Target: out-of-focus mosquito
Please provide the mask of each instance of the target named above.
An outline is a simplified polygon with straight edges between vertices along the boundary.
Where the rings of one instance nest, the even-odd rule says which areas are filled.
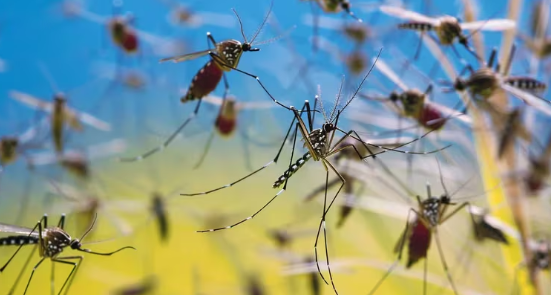
[[[317,94],[316,99],[316,105],[319,101],[321,108],[320,112],[324,115],[324,122],[321,128],[314,129],[314,116],[309,102],[305,101],[304,105],[300,111],[292,107],[294,117],[288,129],[284,140],[275,158],[258,169],[243,177],[231,183],[210,190],[197,193],[180,194],[186,196],[206,195],[232,186],[254,175],[272,164],[277,162],[289,135],[294,125],[293,147],[289,163],[289,168],[273,183],[273,188],[279,188],[283,185],[282,189],[264,205],[252,215],[233,224],[228,226],[204,230],[198,232],[210,232],[232,228],[252,219],[261,212],[286,190],[289,178],[293,176],[305,163],[311,159],[322,162],[326,172],[326,187],[328,183],[329,170],[333,171],[341,179],[341,186],[329,204],[326,191],[322,216],[318,229],[314,248],[317,259],[317,246],[322,227],[326,249],[327,264],[334,292],[338,293],[335,286],[329,264],[325,223],[326,215],[346,181],[328,159],[346,148],[356,149],[354,145],[342,147],[341,143],[348,138],[352,138],[362,143],[368,151],[372,147],[383,149],[382,153],[388,151],[394,151],[407,154],[412,152],[376,146],[362,140],[356,131],[352,130],[347,132],[337,126],[340,115],[358,94],[373,67],[369,71],[351,97],[342,108],[337,109],[341,98],[342,84],[335,105],[330,114],[326,114]],[[293,163],[293,159],[297,136],[300,131],[308,151]],[[357,151],[358,158],[364,159],[375,156],[374,152],[364,157]],[[307,124],[301,117],[301,113],[308,113],[308,119]],[[334,142],[336,132],[345,134]],[[427,154],[441,151],[442,149],[434,151],[417,153],[420,154]],[[327,283],[320,270],[321,277]]]
[[[256,52],[261,50],[251,46],[265,44],[271,42],[281,37],[281,36],[262,42],[254,43],[261,30],[269,18],[272,6],[271,6],[261,25],[255,32],[252,38],[246,39],[240,17],[235,10],[233,10],[240,24],[241,33],[244,40],[244,44],[234,39],[227,40],[217,43],[209,32],[207,34],[208,45],[213,44],[215,48],[187,54],[161,59],[160,62],[172,61],[176,63],[194,59],[204,56],[209,55],[210,59],[205,65],[195,76],[185,95],[181,97],[181,102],[184,103],[195,100],[199,100],[192,114],[160,145],[136,157],[120,158],[119,160],[123,162],[132,162],[142,160],[166,148],[185,127],[185,126],[197,116],[203,98],[214,90],[224,76],[225,91],[224,98],[229,90],[229,84],[224,73],[233,70],[237,71],[253,78],[257,81],[274,102],[282,107],[289,108],[278,101],[270,94],[262,83],[259,77],[244,71],[237,69],[241,56],[245,52]]]
[[[56,227],[48,227],[48,220],[47,215],[43,216],[32,229],[13,225],[0,223],[0,232],[17,235],[0,238],[0,246],[19,246],[15,252],[8,260],[0,270],[2,273],[22,247],[26,245],[37,245],[39,248],[40,259],[33,269],[30,276],[24,292],[25,295],[33,277],[34,273],[47,257],[54,263],[64,264],[72,266],[72,270],[66,279],[58,294],[61,294],[63,290],[68,291],[84,257],[79,255],[73,256],[59,256],[67,246],[74,250],[91,254],[105,256],[109,256],[125,249],[135,249],[134,247],[126,246],[112,252],[105,253],[97,252],[87,249],[82,248],[82,241],[92,230],[96,220],[95,218],[90,226],[80,239],[74,239],[64,230],[65,220],[65,216],[63,213]],[[15,290],[17,282],[15,282],[10,293]],[[52,281],[50,286],[54,287],[54,282]]]
[[[177,41],[162,37],[143,31],[137,29],[133,26],[134,16],[130,14],[124,15],[115,15],[108,17],[98,15],[85,9],[82,4],[74,0],[64,2],[64,9],[65,13],[71,16],[77,16],[99,24],[106,25],[113,43],[116,47],[120,49],[123,54],[130,55],[142,52],[141,51],[140,41],[144,41],[153,47],[153,52],[158,55],[177,54],[182,51],[185,46],[181,43]],[[119,10],[123,2],[122,0],[113,0],[113,12]]]
[[[77,110],[68,106],[67,99],[63,93],[58,92],[54,95],[52,103],[26,93],[13,90],[9,92],[10,97],[30,107],[50,114],[50,121],[51,135],[53,140],[55,151],[58,153],[62,153],[64,148],[64,144],[66,136],[65,131],[65,125],[76,131],[81,131],[82,127],[81,122],[102,131],[110,131],[111,127],[109,124],[89,114]]]
[[[228,15],[218,13],[203,11],[195,11],[187,5],[173,0],[160,0],[165,4],[170,7],[170,11],[166,18],[171,25],[193,28],[197,28],[206,25],[210,25],[228,28],[234,27],[235,23],[235,19]]]
[[[341,64],[345,66],[348,72],[355,76],[359,75],[364,72],[366,67],[368,63],[368,59],[365,51],[360,48],[353,49],[350,53],[344,51],[338,46],[324,37],[318,37],[316,42],[320,45],[320,48],[332,56],[334,63]]]
[[[34,142],[40,132],[40,126],[32,126],[20,135],[6,135],[0,137],[0,174],[4,169],[8,165],[13,164],[21,156],[23,156],[27,162],[28,167],[32,167],[33,164],[27,152],[29,150],[40,147],[40,145]]]
[[[64,151],[63,154],[59,154],[48,152],[33,154],[30,158],[34,167],[57,163],[68,172],[77,178],[83,180],[89,180],[91,175],[91,161],[110,156],[122,152],[126,149],[126,142],[122,139],[116,139],[108,142],[94,145],[87,147],[85,151],[73,149]]]
[[[157,278],[154,276],[149,276],[142,279],[137,283],[122,287],[115,290],[109,294],[118,295],[139,295],[154,294],[154,290],[157,289],[159,284]]]
[[[239,102],[231,95],[224,98],[216,97],[218,96],[209,95],[202,98],[203,100],[208,103],[219,107],[219,111],[214,123],[213,128],[208,138],[202,154],[198,161],[194,166],[194,169],[199,168],[207,155],[216,132],[222,137],[227,138],[233,135],[237,126],[239,113],[242,111],[254,111],[265,110],[276,107],[276,105],[270,102]],[[244,150],[248,167],[251,167],[250,162],[250,153],[246,141],[248,141],[250,137],[242,124],[243,128],[238,128],[241,134],[242,139],[244,142]]]
[[[544,114],[551,115],[551,103],[544,99],[536,96],[531,92],[538,92],[547,88],[546,84],[533,78],[525,76],[504,76],[500,74],[501,65],[497,64],[495,70],[493,68],[497,51],[495,48],[490,55],[487,64],[476,71],[469,65],[464,68],[454,82],[444,81],[442,83],[450,87],[444,89],[445,92],[460,91],[458,92],[468,91],[471,96],[477,105],[489,112],[503,112],[491,104],[491,98],[500,91],[505,91],[514,96],[515,96]],[[515,49],[514,46],[511,51],[510,59],[503,69],[505,73],[509,70]],[[460,78],[467,70],[472,74],[466,79]]]
[[[530,74],[536,75],[541,68],[542,61],[551,55],[551,40],[548,36],[549,15],[550,13],[548,8],[551,4],[549,0],[542,0],[540,1],[535,1],[532,8],[532,12],[530,18],[531,21],[529,35],[527,35],[521,32],[518,32],[518,38],[522,41],[524,46],[532,53],[530,60]]]
[[[459,294],[450,273],[448,265],[445,258],[439,235],[438,228],[446,221],[452,217],[465,207],[470,207],[470,202],[463,202],[449,212],[447,211],[458,203],[452,202],[452,197],[457,191],[452,194],[449,193],[444,183],[442,174],[439,162],[437,161],[440,174],[440,181],[445,193],[439,197],[432,196],[430,184],[427,181],[427,197],[424,201],[417,195],[418,209],[411,208],[408,212],[406,227],[395,247],[394,252],[399,254],[396,260],[368,294],[375,294],[375,292],[391,273],[401,260],[404,247],[408,246],[408,256],[406,268],[409,268],[424,257],[426,263],[427,254],[431,243],[432,236],[434,236],[443,268],[446,273],[447,278],[455,294]],[[426,279],[423,286],[424,290],[423,294],[426,294]],[[412,211],[414,216],[410,219]]]
[[[517,25],[514,21],[506,19],[493,19],[466,23],[462,23],[456,18],[452,16],[444,16],[436,18],[432,18],[421,14],[398,7],[388,6],[383,5],[379,8],[382,12],[395,17],[408,20],[408,22],[399,24],[397,28],[419,31],[421,38],[419,42],[413,60],[417,60],[420,52],[422,39],[425,34],[432,38],[438,43],[445,46],[450,46],[459,58],[459,54],[453,44],[456,40],[467,49],[467,51],[480,60],[481,58],[477,56],[475,52],[469,45],[468,40],[469,36],[465,36],[462,31],[465,30],[474,30],[473,34],[480,30],[489,31],[502,31],[512,29]],[[433,30],[436,34],[436,37],[426,33]]]
[[[505,234],[502,229],[498,225],[494,224],[493,220],[489,218],[489,213],[485,210],[481,208],[471,205],[469,209],[474,221],[473,226],[473,233],[474,237],[477,242],[482,242],[488,240],[492,240],[496,242],[506,244],[510,244]]]

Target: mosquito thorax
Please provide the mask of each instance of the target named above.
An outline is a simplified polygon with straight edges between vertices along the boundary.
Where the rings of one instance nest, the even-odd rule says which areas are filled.
[[[353,23],[354,24],[346,25],[343,30],[345,34],[345,36],[359,44],[363,44],[370,35],[370,32],[368,28],[364,26]]]
[[[2,161],[2,163],[5,158],[10,158],[14,155],[15,155],[17,147],[18,147],[19,143],[18,139],[15,137],[9,137],[7,136],[5,137],[0,138],[0,158]]]
[[[440,25],[437,27],[436,32],[440,40],[443,45],[450,45],[454,42],[455,38],[462,37],[462,31],[458,19],[454,17],[450,16],[444,16],[440,18]]]
[[[422,204],[422,209],[423,207],[422,213],[426,220],[427,219],[432,226],[437,226],[438,224],[440,208],[440,204],[446,204],[442,202],[442,198],[434,197],[429,197],[429,198],[423,201]]]
[[[425,97],[423,93],[416,89],[408,89],[399,95],[399,98],[403,105],[406,113],[409,115],[417,115],[420,110],[420,108],[424,103],[424,101]]]
[[[42,250],[45,257],[53,257],[62,252],[64,247],[71,245],[72,248],[73,239],[68,235],[63,229],[56,227],[46,229],[44,234],[43,248]]]
[[[495,90],[499,87],[499,82],[497,78],[495,73],[489,68],[481,68],[471,75],[468,80],[464,82],[464,86],[469,89],[469,90],[474,97],[478,96],[483,98],[487,98],[492,95]]]

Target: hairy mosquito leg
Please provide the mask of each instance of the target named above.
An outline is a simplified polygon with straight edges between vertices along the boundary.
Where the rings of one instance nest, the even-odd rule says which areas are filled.
[[[408,211],[408,214],[406,220],[406,225],[405,229],[398,242],[395,252],[398,252],[398,256],[397,258],[385,273],[381,279],[380,279],[369,293],[368,295],[373,295],[386,279],[392,272],[394,269],[399,263],[401,259],[405,245],[408,231],[409,230],[410,222],[409,223],[411,211],[412,212],[413,212],[419,216],[420,216],[414,209],[410,208]]]
[[[65,289],[65,293],[63,294],[67,294],[69,289],[72,284],[74,278],[83,260],[83,256],[68,256],[66,257],[60,257],[53,259],[52,258],[52,263],[56,262],[57,263],[72,265],[73,267],[70,273],[64,283],[58,294],[61,295],[64,289]],[[78,262],[64,261],[66,260],[78,260]],[[67,286],[66,290],[65,286]]]
[[[37,223],[30,233],[29,233],[28,237],[30,237],[32,233],[36,231],[38,228],[40,235],[42,231],[41,225],[43,222],[45,229],[47,226],[47,215],[45,214]],[[1,269],[0,267],[0,273],[4,271],[4,270],[9,264],[12,260],[17,254],[24,245],[19,245],[19,246],[12,256],[10,258],[4,265]],[[43,240],[38,241],[41,243],[42,241]]]

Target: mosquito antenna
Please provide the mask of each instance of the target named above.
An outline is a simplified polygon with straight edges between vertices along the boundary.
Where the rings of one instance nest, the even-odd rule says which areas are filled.
[[[444,182],[443,175],[441,167],[440,162],[437,156],[435,156],[435,157],[437,164],[439,173],[440,181],[446,195],[446,196],[450,197],[449,193],[446,187]]]
[[[270,15],[272,10],[273,4],[273,0],[272,0],[268,11],[263,20],[261,24],[257,29],[250,40],[251,45],[257,37],[264,26],[269,18]]]
[[[334,106],[330,114],[330,118],[329,116],[330,121],[333,121],[335,115],[335,111],[337,110],[339,102],[340,102],[342,91],[344,84],[344,78],[345,80],[344,74],[341,79],[341,84],[339,88],[339,90],[334,103]]]
[[[254,43],[255,46],[265,45],[266,44],[274,42],[280,39],[288,36],[288,35],[298,26],[294,25],[293,26],[281,34],[277,36],[260,42]],[[252,41],[251,42],[252,44]]]
[[[246,36],[245,35],[243,25],[240,17],[237,12],[233,7],[232,10],[236,16],[238,20],[240,26],[240,30],[243,38],[245,42],[246,43],[250,43],[247,40]]]
[[[324,118],[324,122],[329,122],[327,116],[324,105],[323,106],[323,101],[321,97],[321,87],[318,83],[318,89],[317,94],[315,97],[315,101],[318,102],[319,102],[319,107],[322,114]]]
[[[430,182],[428,181],[426,182],[427,198],[431,198],[432,195],[431,190]]]
[[[511,49],[509,57],[505,66],[502,73],[504,76],[508,74],[511,66],[515,51],[516,51],[516,46],[513,44]]]
[[[368,72],[364,77],[356,90],[353,95],[340,110],[341,113],[352,101],[358,94],[367,78],[371,73],[375,65],[378,60],[383,49],[384,48],[381,48],[378,53],[376,58],[374,62],[371,66]]]
[[[93,220],[90,226],[85,232],[82,236],[79,241],[82,241],[93,228],[97,219],[97,212],[96,212]]]

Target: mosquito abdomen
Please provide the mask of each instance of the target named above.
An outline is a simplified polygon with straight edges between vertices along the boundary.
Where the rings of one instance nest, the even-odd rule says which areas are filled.
[[[2,238],[0,238],[0,246],[2,246],[17,245],[17,246],[21,245],[38,244],[39,239],[38,237],[23,235],[19,235],[21,236],[10,236]]]
[[[278,188],[297,171],[311,158],[311,156],[309,152],[307,152],[292,165],[274,182],[273,187],[274,188]]]
[[[414,224],[411,224],[412,228],[411,233],[408,240],[408,259],[407,263],[406,268],[410,267],[422,258],[426,258],[428,250],[431,240],[431,231],[425,225],[421,220],[417,219]]]
[[[512,86],[523,90],[534,91],[544,91],[547,87],[546,83],[544,83],[533,78],[529,77],[526,77],[519,76],[515,77],[507,77],[504,82]]]
[[[205,96],[212,92],[217,86],[222,78],[223,72],[220,66],[214,61],[210,60],[204,67],[200,69],[194,77],[188,90],[185,96],[180,99],[182,103],[192,100],[200,99]]]
[[[398,24],[398,28],[403,29],[407,29],[419,31],[423,31],[421,32],[433,30],[434,28],[431,24],[423,22],[408,22],[404,23]]]
[[[445,125],[446,121],[442,115],[440,111],[428,104],[426,104],[423,108],[419,117],[418,122],[424,127],[428,129],[439,130]]]

